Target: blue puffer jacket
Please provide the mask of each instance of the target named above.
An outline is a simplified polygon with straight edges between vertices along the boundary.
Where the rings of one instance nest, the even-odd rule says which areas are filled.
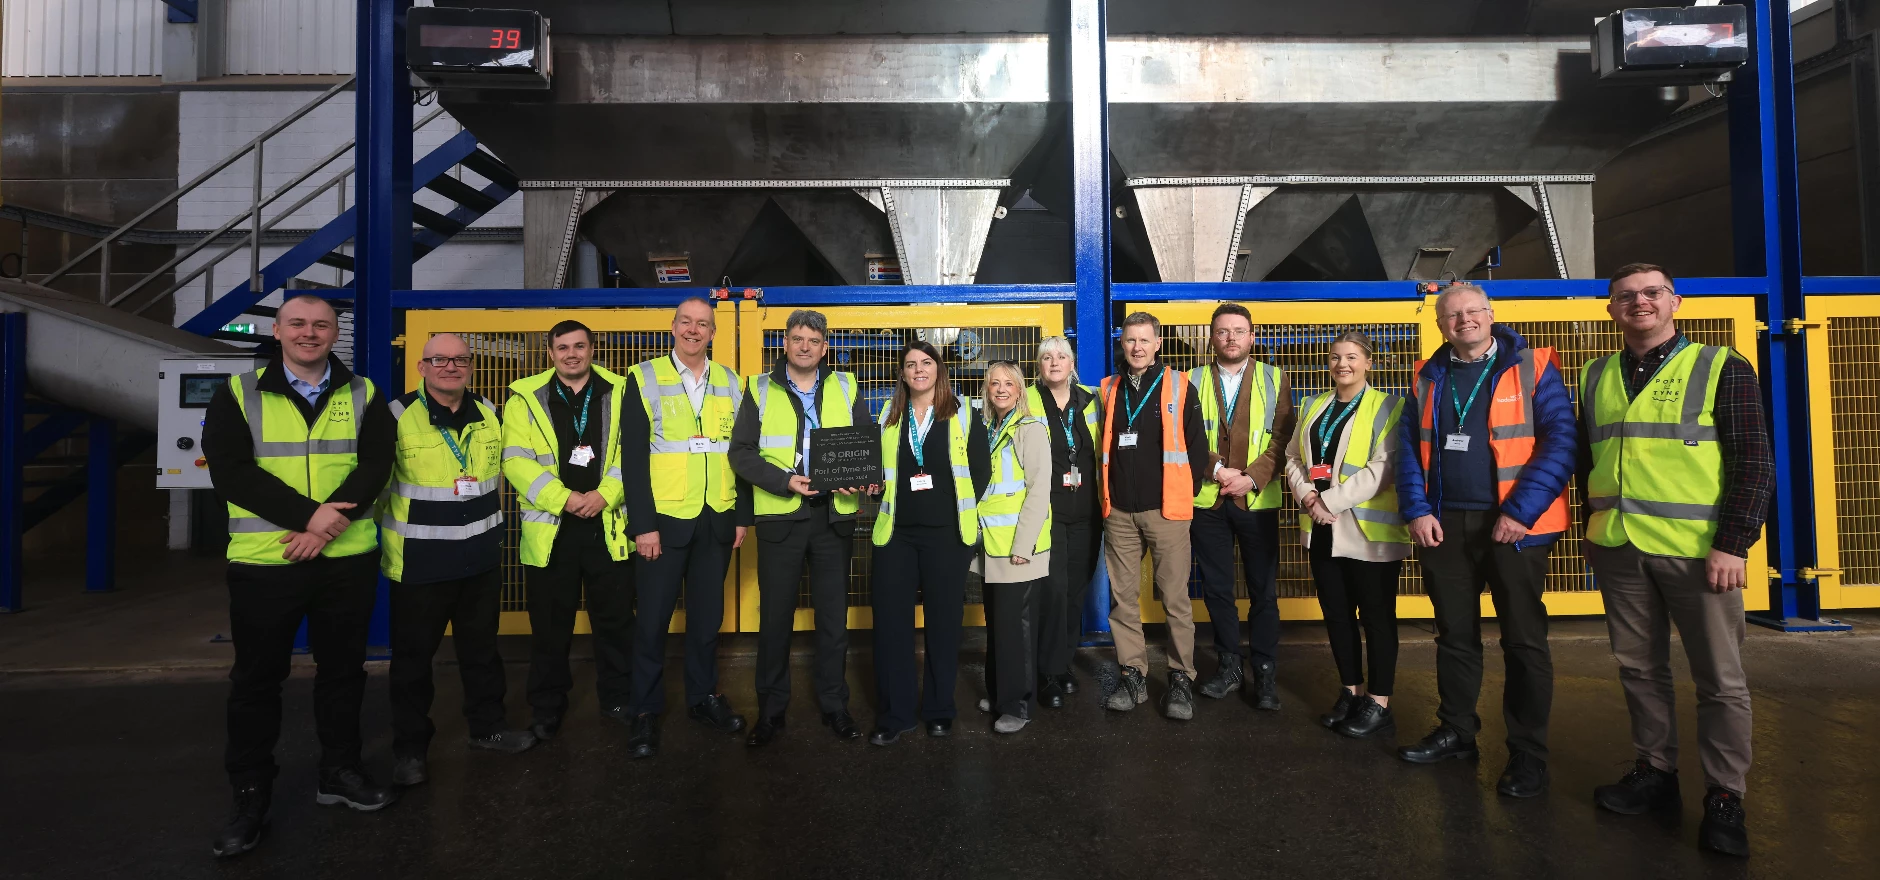
[[[1577,451],[1577,425],[1573,402],[1556,364],[1550,365],[1537,378],[1534,404],[1536,443],[1533,455],[1498,511],[1530,527],[1564,490],[1574,473]],[[1421,420],[1419,402],[1413,393],[1406,398],[1400,425],[1400,453],[1396,460],[1399,506],[1406,522],[1427,515],[1441,516],[1441,455],[1432,455],[1430,473],[1424,474],[1417,446],[1417,433]],[[1499,347],[1492,387],[1517,364],[1516,354],[1529,346],[1524,338],[1510,328],[1498,324],[1492,328]],[[1445,400],[1451,346],[1445,342],[1424,364],[1420,375],[1433,382],[1434,400]],[[1559,537],[1559,533],[1530,534],[1515,545],[1522,548],[1548,545]]]

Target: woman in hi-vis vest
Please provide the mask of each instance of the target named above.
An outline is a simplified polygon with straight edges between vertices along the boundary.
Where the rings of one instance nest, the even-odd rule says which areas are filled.
[[[1394,725],[1389,706],[1397,654],[1396,586],[1403,559],[1411,553],[1410,536],[1398,510],[1393,462],[1402,399],[1370,387],[1367,378],[1374,352],[1369,338],[1360,331],[1347,331],[1333,342],[1328,360],[1333,390],[1309,398],[1300,409],[1299,427],[1286,451],[1289,485],[1301,511],[1300,526],[1335,661],[1343,686],[1331,711],[1319,718],[1323,725],[1348,737],[1365,737]],[[1369,650],[1368,683],[1360,643],[1360,619]]]
[[[987,368],[982,412],[993,471],[992,479],[978,500],[982,551],[975,565],[983,574],[988,646],[985,674],[989,697],[980,702],[981,711],[998,713],[992,729],[998,734],[1016,733],[1028,724],[1036,698],[1037,654],[1043,592],[1051,587],[1052,510],[1050,484],[1053,475],[1051,445],[1043,415],[1030,410],[1023,376],[1014,362],[996,361]]]
[[[940,352],[926,342],[911,341],[901,350],[902,376],[880,418],[884,485],[872,537],[871,589],[878,712],[870,743],[885,747],[916,727],[916,706],[930,736],[948,736],[957,713],[954,697],[963,624],[965,582],[979,536],[977,500],[990,479],[986,438],[978,419],[952,390]],[[924,686],[915,660],[916,603],[924,608],[925,644]]]

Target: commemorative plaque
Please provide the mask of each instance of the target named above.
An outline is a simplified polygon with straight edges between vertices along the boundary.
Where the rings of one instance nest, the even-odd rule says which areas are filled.
[[[819,492],[850,488],[860,488],[883,482],[879,429],[872,425],[848,427],[817,428],[811,430],[809,473],[812,489]]]

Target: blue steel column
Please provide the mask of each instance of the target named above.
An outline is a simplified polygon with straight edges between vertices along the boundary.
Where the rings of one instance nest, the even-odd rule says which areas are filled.
[[[22,313],[0,313],[0,613],[23,611],[24,458],[24,428],[26,380],[25,357],[25,333],[27,316]]]
[[[394,393],[392,362],[393,314],[391,291],[411,288],[412,200],[412,96],[404,48],[406,16],[411,0],[362,0],[359,7],[356,112],[357,219],[354,329],[355,371],[374,382],[382,395]],[[382,576],[367,642],[371,645],[389,645],[389,587]]]
[[[118,469],[117,464],[117,423],[112,419],[94,418],[89,421],[88,444],[86,514],[86,592],[108,592],[115,588],[115,553]]]
[[[1071,0],[1069,30],[1073,189],[1073,251],[1076,285],[1075,321],[1077,357],[1080,375],[1088,382],[1108,374],[1110,357],[1111,210],[1106,75],[1107,30],[1105,0]],[[1098,565],[1084,610],[1084,632],[1107,632],[1110,597],[1106,567]]]
[[[1749,615],[1754,622],[1786,629],[1818,629],[1819,597],[1816,584],[1800,572],[1817,566],[1808,411],[1806,345],[1799,332],[1788,332],[1784,322],[1805,316],[1805,303],[1801,282],[1798,177],[1792,52],[1788,5],[1784,0],[1755,0],[1750,4],[1751,62],[1739,70],[1728,88],[1735,262],[1737,274],[1766,277],[1769,292],[1758,299],[1758,316],[1769,328],[1761,337],[1762,386],[1768,408],[1777,479],[1769,526],[1771,559],[1780,576],[1770,584],[1770,611]]]

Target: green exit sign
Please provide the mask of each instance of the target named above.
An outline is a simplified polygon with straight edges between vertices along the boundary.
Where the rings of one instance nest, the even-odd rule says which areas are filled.
[[[253,323],[232,323],[224,325],[221,329],[227,332],[247,334],[254,334],[256,325]]]

